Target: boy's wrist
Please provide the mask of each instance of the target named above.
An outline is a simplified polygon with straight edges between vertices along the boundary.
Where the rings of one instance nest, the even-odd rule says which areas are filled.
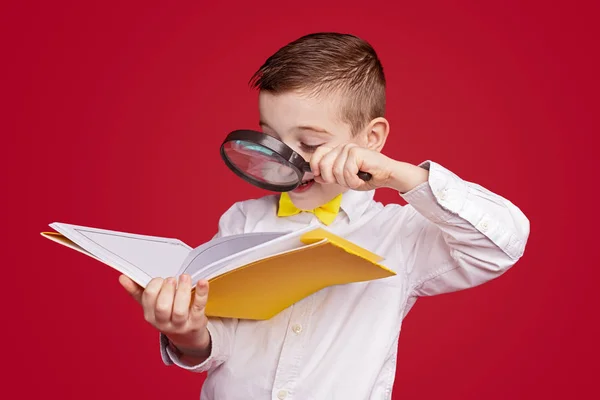
[[[187,347],[178,345],[170,341],[169,344],[170,348],[180,357],[185,356],[202,359],[208,358],[210,354],[210,344],[209,346],[197,348],[193,347]]]
[[[391,164],[390,176],[386,184],[386,187],[393,189],[403,194],[409,192],[423,183],[428,181],[429,176],[429,172],[428,170],[415,165],[404,162],[396,161],[394,160]]]
[[[187,340],[179,340],[175,337],[169,337],[169,346],[174,352],[180,356],[187,356],[195,358],[206,358],[210,355],[212,344],[210,335],[207,329],[198,341],[191,342]]]

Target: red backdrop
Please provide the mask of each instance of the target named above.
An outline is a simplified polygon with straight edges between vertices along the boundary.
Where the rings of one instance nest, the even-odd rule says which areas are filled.
[[[0,13],[2,45],[2,251],[2,325],[4,398],[104,398],[196,399],[204,377],[161,364],[157,333],[145,323],[139,308],[120,288],[115,270],[44,239],[38,234],[56,221],[179,238],[194,246],[213,235],[219,216],[234,201],[265,194],[239,181],[220,161],[217,148],[227,131],[257,125],[256,93],[249,90],[246,82],[257,67],[280,46],[308,32],[327,30],[352,32],[372,42],[382,58],[389,83],[389,118],[392,128],[386,154],[413,163],[433,158],[468,180],[475,181],[513,200],[531,219],[531,236],[524,258],[502,278],[470,291],[421,300],[407,317],[401,337],[394,399],[488,399],[575,398],[595,389],[598,328],[596,286],[599,257],[592,252],[597,226],[598,180],[593,177],[598,126],[591,113],[597,113],[597,47],[592,7],[572,1],[550,7],[545,3],[501,2],[445,3],[403,2],[388,6],[346,2],[335,5],[269,1],[244,5],[145,1],[141,3],[56,1],[52,2],[15,2]],[[393,192],[381,191],[376,198],[385,203],[399,199]]]

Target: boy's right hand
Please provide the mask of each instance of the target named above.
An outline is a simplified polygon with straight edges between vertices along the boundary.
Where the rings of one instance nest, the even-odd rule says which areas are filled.
[[[204,311],[208,296],[208,281],[198,281],[192,300],[192,290],[191,279],[189,275],[180,276],[178,285],[175,278],[162,279],[158,278],[153,278],[144,289],[125,275],[120,275],[119,282],[126,290],[143,308],[145,320],[161,332],[166,335],[176,348],[185,355],[198,359],[206,359],[210,354],[211,341],[207,326],[208,321]]]

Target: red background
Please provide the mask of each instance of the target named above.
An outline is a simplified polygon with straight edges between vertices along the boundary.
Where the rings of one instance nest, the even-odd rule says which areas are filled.
[[[415,163],[430,159],[513,200],[531,219],[531,236],[524,258],[502,278],[473,290],[421,300],[407,317],[401,337],[394,399],[487,399],[576,398],[595,391],[598,350],[597,294],[598,258],[594,251],[597,227],[598,180],[594,176],[597,135],[597,33],[592,30],[596,8],[581,3],[479,2],[459,4],[397,1],[393,4],[266,2],[243,5],[145,1],[141,2],[17,2],[0,12],[2,47],[2,153],[1,164],[3,241],[2,328],[3,398],[95,398],[196,399],[204,377],[161,364],[157,333],[145,323],[139,308],[120,288],[115,270],[44,239],[38,234],[56,221],[179,238],[194,246],[213,235],[220,214],[234,201],[265,194],[243,183],[225,168],[218,156],[219,143],[230,129],[258,126],[256,95],[246,84],[257,67],[280,46],[308,32],[330,30],[355,33],[371,42],[382,57],[389,84],[389,118],[393,130],[385,152],[394,158]],[[385,203],[399,199],[392,192],[382,190],[376,197]]]

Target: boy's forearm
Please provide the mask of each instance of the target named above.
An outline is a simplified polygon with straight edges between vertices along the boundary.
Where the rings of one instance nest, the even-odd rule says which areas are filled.
[[[411,164],[393,160],[391,168],[390,177],[386,185],[386,186],[403,194],[409,192],[421,184],[427,182],[429,176],[429,172],[427,169]]]
[[[410,283],[416,296],[429,296],[456,291],[480,285],[497,277],[513,266],[522,255],[529,235],[529,220],[517,206],[500,196],[476,184],[465,181],[440,165],[432,162],[428,162],[428,183],[401,195],[412,207],[411,213],[418,215],[421,223],[418,234],[410,237],[405,236],[401,244],[409,251],[418,248],[426,249],[414,255]]]

